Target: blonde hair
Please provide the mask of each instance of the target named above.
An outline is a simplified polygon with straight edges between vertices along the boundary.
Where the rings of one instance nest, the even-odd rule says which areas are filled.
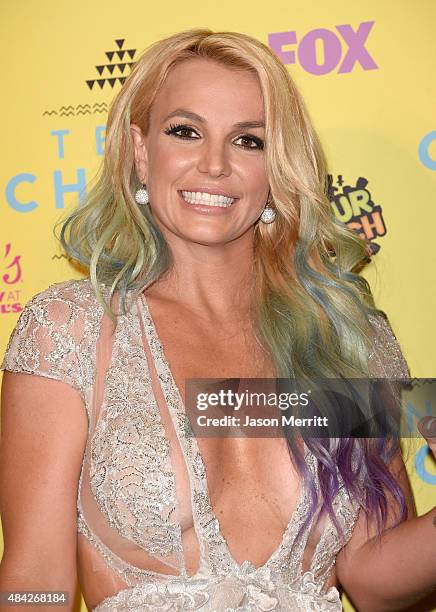
[[[248,35],[234,32],[214,32],[208,29],[192,29],[169,36],[152,44],[141,56],[111,105],[107,126],[106,145],[103,166],[86,199],[63,223],[60,239],[69,256],[87,267],[96,294],[112,318],[116,316],[104,298],[100,284],[109,285],[111,294],[119,289],[124,310],[127,293],[141,291],[169,268],[172,260],[168,246],[148,209],[139,208],[132,196],[138,186],[130,128],[131,122],[140,125],[144,133],[148,132],[150,110],[157,93],[173,67],[188,59],[206,58],[236,69],[249,71],[258,77],[263,96],[265,112],[265,160],[272,202],[278,213],[274,224],[256,223],[254,244],[259,333],[275,357],[279,373],[298,375],[308,369],[289,353],[290,342],[299,355],[317,328],[319,340],[332,340],[331,332],[335,330],[334,355],[330,354],[324,373],[334,365],[360,370],[364,366],[362,334],[366,336],[362,305],[373,306],[370,290],[364,278],[350,272],[367,257],[365,242],[345,226],[335,220],[327,194],[327,166],[324,154],[300,93],[285,67],[268,47]],[[342,336],[343,360],[337,350],[341,344]]]
[[[157,93],[172,69],[188,59],[204,58],[238,70],[246,70],[257,76],[263,96],[265,116],[265,159],[272,204],[277,210],[276,222],[268,225],[256,222],[254,236],[254,309],[258,339],[271,356],[279,377],[360,377],[369,375],[368,357],[372,346],[370,313],[382,313],[375,306],[368,283],[356,271],[367,258],[367,243],[335,218],[328,197],[327,163],[321,145],[302,98],[287,69],[266,45],[243,33],[198,28],[177,33],[154,43],[141,55],[110,108],[103,165],[85,201],[63,222],[60,239],[69,256],[87,267],[95,294],[113,319],[118,315],[109,308],[110,296],[119,290],[124,311],[127,296],[135,296],[169,269],[172,263],[171,252],[148,207],[138,207],[133,195],[138,186],[130,126],[135,122],[147,135],[151,108]],[[321,478],[329,513],[337,485],[335,466],[344,464],[343,472],[347,488],[363,503],[350,462],[355,447],[366,475],[366,490],[371,496],[368,507],[382,509],[387,505],[380,483],[384,482],[401,499],[401,490],[380,462],[381,449],[364,440],[332,440],[327,451],[322,441],[310,445],[323,467]],[[309,483],[310,477],[300,457],[298,466]],[[107,303],[101,288],[109,286]],[[316,494],[310,482],[315,503]]]

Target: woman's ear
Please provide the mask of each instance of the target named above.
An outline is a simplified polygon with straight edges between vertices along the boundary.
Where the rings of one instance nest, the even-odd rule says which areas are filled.
[[[131,124],[130,128],[134,149],[135,167],[138,178],[141,183],[147,183],[147,174],[148,162],[146,145],[145,138],[140,127],[135,124]]]

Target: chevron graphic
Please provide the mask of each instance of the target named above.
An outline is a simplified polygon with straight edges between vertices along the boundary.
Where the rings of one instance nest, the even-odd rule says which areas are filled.
[[[86,84],[90,90],[98,89],[102,90],[106,85],[113,89],[118,84],[123,85],[126,77],[117,75],[125,75],[127,69],[130,72],[135,64],[133,60],[136,53],[136,49],[124,49],[125,39],[115,39],[116,49],[105,51],[105,55],[109,63],[102,63],[95,66],[97,74],[95,79],[86,79]]]
[[[58,109],[47,110],[42,113],[43,116],[50,116],[54,115],[58,116],[74,116],[90,114],[108,113],[108,104],[104,102],[101,103],[95,103],[91,108],[90,104],[79,104],[75,107],[70,105],[68,106],[63,106]]]
[[[86,79],[85,82],[89,90],[97,92],[106,88],[113,89],[123,85],[127,77],[135,65],[134,57],[136,53],[136,49],[130,48],[125,48],[125,38],[114,39],[115,48],[104,52],[106,60],[96,65],[95,66],[96,73],[95,78]],[[45,109],[42,113],[42,117],[66,117],[81,116],[95,114],[103,114],[108,112],[108,104],[104,102],[95,102],[91,108],[90,104],[64,105],[56,109]]]

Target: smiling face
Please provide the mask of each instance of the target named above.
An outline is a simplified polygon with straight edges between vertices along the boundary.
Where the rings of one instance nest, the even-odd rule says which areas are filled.
[[[242,236],[250,236],[268,198],[269,187],[266,173],[264,145],[265,130],[262,92],[256,76],[246,71],[236,71],[214,61],[201,58],[184,61],[172,69],[156,97],[151,110],[149,131],[145,137],[138,126],[131,126],[135,150],[136,169],[139,180],[147,185],[152,212],[167,239],[175,236],[199,244],[225,244]],[[203,195],[207,193],[228,195],[233,199]]]

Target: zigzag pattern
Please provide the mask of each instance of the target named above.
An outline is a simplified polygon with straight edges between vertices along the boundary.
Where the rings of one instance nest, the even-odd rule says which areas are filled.
[[[101,78],[89,79],[85,81],[89,89],[98,88],[101,90],[107,85],[112,89],[118,84],[123,85],[127,77],[117,75],[123,75],[128,68],[131,71],[136,62],[130,61],[123,61],[123,59],[128,59],[133,60],[136,53],[136,49],[123,49],[125,39],[115,39],[117,49],[110,51],[106,51],[105,54],[110,63],[95,66],[100,78],[104,73],[108,74],[108,78]],[[92,107],[88,104],[83,104],[62,106],[58,109],[47,109],[41,114],[48,117],[55,116],[66,117],[93,114],[108,113],[108,105],[105,103],[95,103]],[[112,62],[117,57],[121,61],[117,63]]]
[[[75,107],[71,105],[67,106],[61,106],[59,110],[51,109],[53,110],[47,110],[43,112],[42,116],[50,116],[54,115],[61,116],[74,116],[90,114],[104,113],[108,111],[108,104],[104,102],[100,103],[94,103],[91,108],[91,104],[79,104]]]

